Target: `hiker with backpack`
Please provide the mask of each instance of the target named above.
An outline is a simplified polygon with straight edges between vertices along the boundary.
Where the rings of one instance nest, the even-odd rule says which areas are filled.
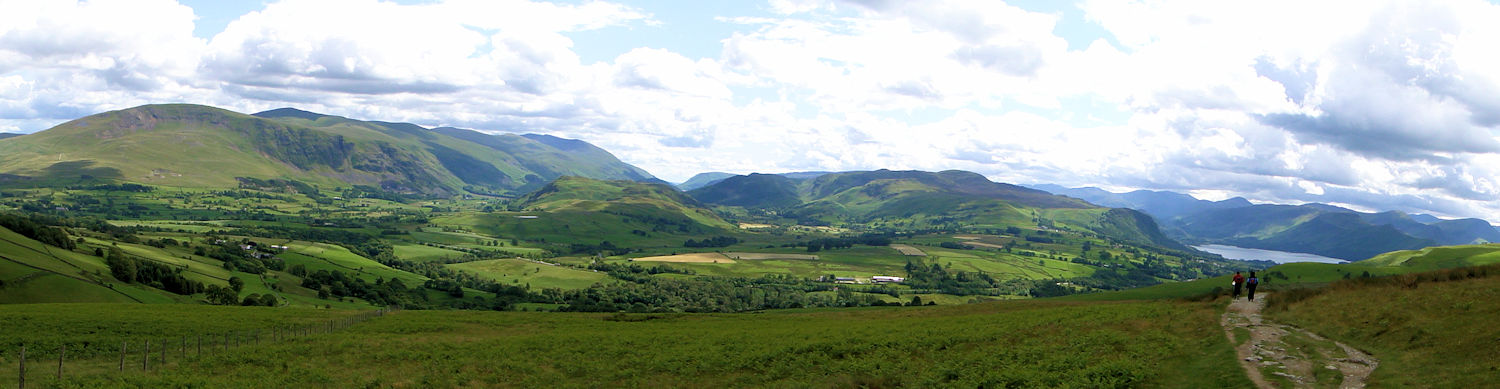
[[[1248,289],[1248,300],[1253,301],[1254,299],[1255,291],[1258,284],[1258,278],[1253,270],[1246,281],[1246,285]]]
[[[1233,291],[1232,298],[1236,298],[1240,295],[1242,287],[1246,279],[1241,275],[1241,272],[1237,271],[1233,276],[1232,281]]]

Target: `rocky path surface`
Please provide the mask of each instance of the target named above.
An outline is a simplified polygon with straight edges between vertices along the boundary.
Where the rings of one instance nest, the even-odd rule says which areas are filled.
[[[1330,340],[1296,327],[1272,322],[1263,318],[1261,314],[1266,295],[1262,294],[1257,301],[1251,302],[1241,297],[1232,302],[1221,319],[1221,323],[1232,344],[1236,345],[1238,359],[1257,388],[1363,388],[1369,375],[1378,365],[1378,360],[1369,354],[1342,343]]]

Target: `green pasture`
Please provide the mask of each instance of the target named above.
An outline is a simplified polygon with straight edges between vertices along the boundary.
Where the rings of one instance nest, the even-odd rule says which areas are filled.
[[[1422,274],[1404,275],[1394,282],[1346,282],[1333,284],[1311,297],[1267,310],[1270,318],[1302,327],[1368,352],[1381,361],[1367,383],[1372,387],[1483,387],[1492,385],[1496,371],[1500,369],[1500,348],[1493,347],[1495,340],[1500,338],[1500,328],[1493,324],[1500,319],[1500,306],[1494,303],[1500,296],[1500,277],[1492,267],[1488,276],[1482,275],[1478,278],[1452,279],[1446,275],[1418,282],[1407,281],[1423,279]],[[1440,262],[1450,259],[1438,249]]]
[[[287,265],[302,264],[311,272],[320,269],[356,272],[366,276],[367,280],[372,282],[378,277],[388,279],[400,279],[408,285],[419,285],[428,278],[391,268],[375,261],[356,254],[341,246],[322,243],[295,241],[284,244],[291,248],[279,256],[287,261]]]
[[[298,387],[331,385],[452,387],[503,384],[521,387],[682,387],[820,387],[824,386],[941,387],[1249,387],[1218,324],[1218,311],[1213,305],[1160,302],[1085,304],[1041,302],[995,302],[951,306],[789,311],[760,314],[592,314],[450,311],[405,311],[357,324],[346,330],[296,341],[249,347],[235,353],[192,359],[151,374],[106,372],[68,377],[60,386],[263,386]],[[279,311],[265,308],[238,308],[246,310],[232,314],[181,312],[168,318],[167,328],[182,328],[178,322],[211,320],[243,324],[263,321],[243,316]],[[46,387],[48,378],[38,377],[35,383]],[[166,316],[152,311],[138,316]],[[299,314],[308,310],[280,310]]]
[[[411,261],[438,261],[446,259],[455,259],[466,255],[466,253],[442,248],[415,244],[399,244],[393,246],[395,256],[400,259]]]
[[[470,273],[508,285],[530,286],[534,291],[546,288],[575,289],[586,288],[596,283],[610,282],[612,278],[604,273],[561,266],[542,264],[524,260],[507,258],[459,263],[446,265],[449,268]]]

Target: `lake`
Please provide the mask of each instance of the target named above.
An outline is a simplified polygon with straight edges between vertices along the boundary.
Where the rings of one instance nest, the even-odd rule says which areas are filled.
[[[1192,246],[1203,251],[1218,254],[1229,259],[1254,260],[1268,260],[1278,263],[1303,262],[1336,263],[1348,262],[1341,259],[1333,258],[1312,254],[1248,248],[1233,246],[1213,244],[1209,245]]]

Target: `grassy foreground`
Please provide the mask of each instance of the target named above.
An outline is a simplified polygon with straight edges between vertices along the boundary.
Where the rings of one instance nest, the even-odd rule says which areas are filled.
[[[1343,281],[1319,289],[1281,293],[1268,301],[1271,318],[1306,328],[1370,352],[1383,361],[1371,378],[1371,387],[1490,387],[1500,372],[1500,348],[1495,345],[1500,336],[1500,328],[1494,325],[1500,316],[1500,266],[1492,265],[1397,276],[1379,279]]]
[[[56,383],[44,373],[32,377],[37,386],[250,387],[367,386],[428,387],[483,386],[517,387],[678,386],[701,387],[1143,387],[1247,387],[1247,382],[1219,325],[1216,305],[1172,302],[1082,303],[1027,301],[928,307],[784,311],[753,314],[683,314],[649,315],[450,311],[407,311],[364,322],[342,331],[175,362],[156,372],[86,372]],[[186,314],[160,318],[166,321],[203,319]]]

